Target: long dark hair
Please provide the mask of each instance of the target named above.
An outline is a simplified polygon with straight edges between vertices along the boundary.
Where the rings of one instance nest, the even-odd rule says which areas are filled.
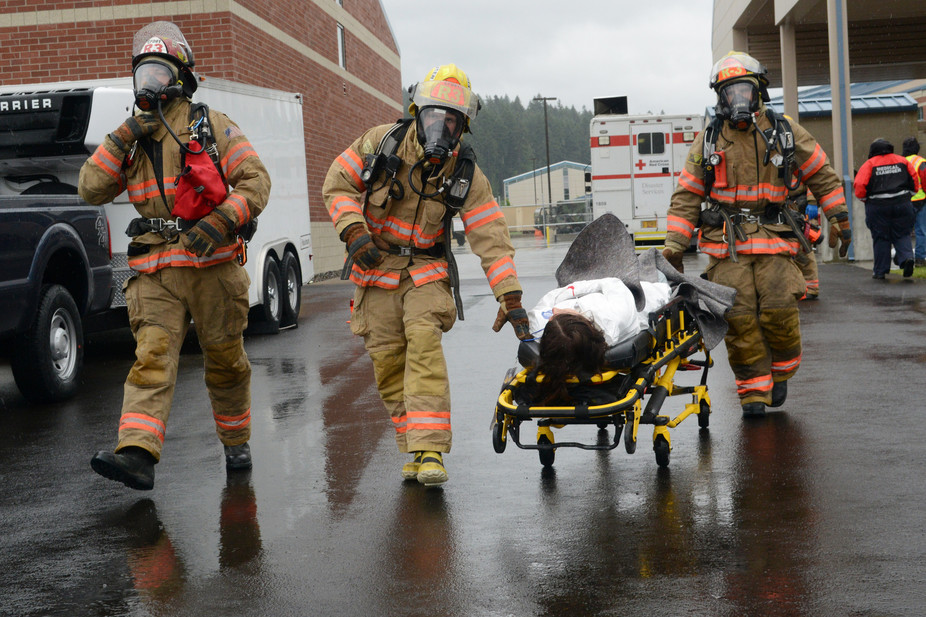
[[[583,316],[575,313],[556,313],[549,321],[544,329],[540,344],[538,364],[533,372],[535,376],[541,372],[543,379],[538,385],[535,404],[568,403],[567,379],[571,376],[587,379],[601,371],[607,346],[603,335],[596,325]]]

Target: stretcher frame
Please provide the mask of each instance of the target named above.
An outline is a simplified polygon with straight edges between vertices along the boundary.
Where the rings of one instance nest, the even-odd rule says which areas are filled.
[[[633,339],[609,349],[606,359],[608,369],[591,378],[592,383],[605,385],[617,379],[617,401],[599,405],[580,403],[574,406],[538,406],[519,404],[515,399],[515,391],[527,383],[530,368],[510,369],[503,382],[491,424],[493,447],[498,454],[504,452],[509,438],[518,448],[538,451],[541,465],[553,465],[556,448],[571,447],[592,450],[610,450],[618,447],[622,432],[625,449],[629,454],[635,453],[640,425],[653,425],[653,449],[659,467],[667,467],[672,446],[670,431],[692,415],[696,416],[701,430],[708,429],[711,404],[706,382],[709,369],[713,364],[691,307],[685,299],[677,297],[648,316],[648,328]],[[597,425],[600,430],[612,425],[615,430],[613,441],[588,443],[570,441],[555,443],[552,429],[572,425]],[[675,417],[659,414],[668,396],[692,395],[692,401]],[[700,384],[693,386],[678,386],[673,382],[679,370],[701,370]],[[536,420],[538,428],[536,444],[521,443],[520,424]],[[691,358],[696,353],[703,353],[703,359]]]

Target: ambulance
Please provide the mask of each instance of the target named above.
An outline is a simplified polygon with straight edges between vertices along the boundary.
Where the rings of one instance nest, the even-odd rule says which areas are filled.
[[[667,211],[692,142],[705,125],[705,117],[697,114],[657,115],[628,115],[626,96],[595,98],[594,115],[590,123],[591,187],[594,219],[607,212],[619,217],[633,237],[637,251],[664,247],[667,228]]]
[[[193,99],[228,115],[240,127],[269,171],[272,184],[268,205],[258,219],[258,229],[248,245],[245,267],[251,281],[249,327],[250,333],[272,333],[297,325],[302,287],[314,277],[306,168],[302,95],[211,78],[201,79]],[[47,191],[76,193],[79,171],[84,161],[119,123],[133,112],[134,98],[131,77],[111,79],[0,86],[0,104],[25,106],[16,126],[20,134],[13,139],[19,146],[15,156],[0,157],[0,195]],[[138,216],[125,191],[105,207],[112,252],[113,277],[112,312],[117,326],[121,309],[122,325],[127,325],[122,283],[132,275],[126,254],[130,238],[124,232],[130,221]]]

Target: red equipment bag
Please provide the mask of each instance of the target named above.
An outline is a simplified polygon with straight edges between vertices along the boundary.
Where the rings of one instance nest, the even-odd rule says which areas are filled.
[[[228,191],[224,180],[210,156],[197,141],[191,140],[188,145],[190,152],[183,151],[181,155],[181,171],[175,182],[176,189],[172,215],[187,220],[198,220],[209,213],[226,198]]]

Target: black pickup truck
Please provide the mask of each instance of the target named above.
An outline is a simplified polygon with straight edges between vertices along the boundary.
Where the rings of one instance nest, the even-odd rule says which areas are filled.
[[[76,392],[83,363],[83,320],[109,309],[113,293],[113,280],[107,219],[103,207],[91,206],[81,200],[71,186],[41,178],[20,195],[0,195],[0,353],[8,356],[15,381],[25,398],[32,402],[50,402],[64,400]],[[37,178],[5,176],[6,183],[28,182]]]
[[[32,402],[62,401],[76,392],[83,363],[83,338],[85,323],[109,310],[114,290],[108,222],[103,207],[89,205],[78,197],[75,183],[80,166],[89,154],[84,144],[89,93],[76,91],[53,94],[26,92],[0,94],[0,355],[8,356],[15,381],[23,395]]]

